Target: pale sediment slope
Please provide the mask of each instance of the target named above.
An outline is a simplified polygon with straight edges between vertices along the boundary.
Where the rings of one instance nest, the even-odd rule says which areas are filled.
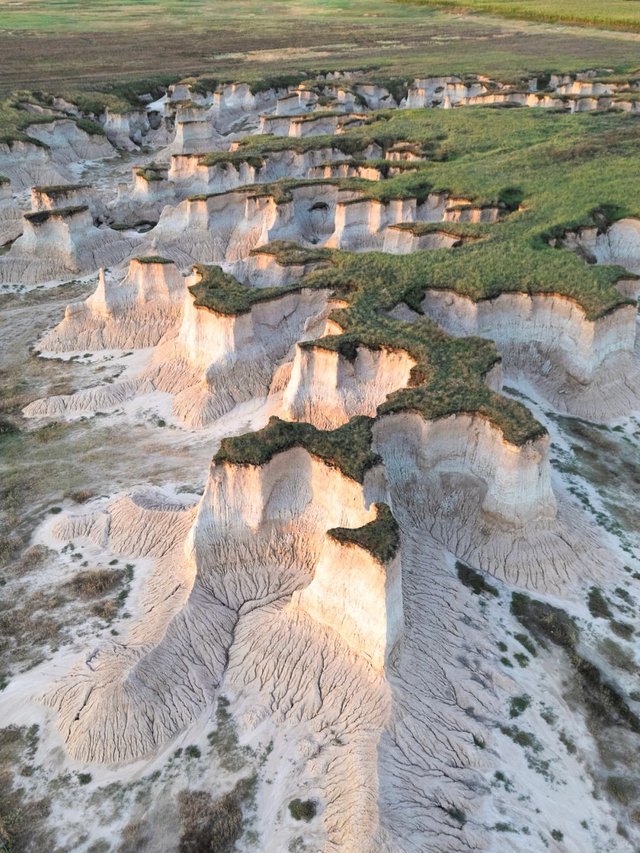
[[[640,219],[626,218],[616,222],[604,230],[594,227],[586,227],[573,232],[567,232],[562,239],[562,245],[579,253],[589,261],[604,264],[616,264],[621,266],[636,275],[640,275]],[[636,295],[640,288],[640,284],[635,287]]]
[[[494,299],[475,302],[450,291],[428,291],[422,305],[423,310],[449,333],[458,336],[478,335],[494,340],[502,356],[505,373],[522,373],[539,388],[558,410],[594,420],[610,420],[628,413],[640,405],[640,371],[633,356],[636,343],[636,309],[625,305],[593,321],[586,318],[583,309],[574,301],[558,295],[544,294],[505,293]]]
[[[262,467],[214,464],[181,557],[171,513],[156,512],[153,527],[149,522],[132,549],[175,562],[173,573],[192,580],[188,600],[163,631],[158,644],[149,644],[144,626],[138,626],[137,641],[101,649],[53,689],[46,700],[60,711],[60,731],[72,755],[87,761],[125,761],[147,754],[192,719],[211,701],[222,679],[243,618],[255,610],[279,602],[285,603],[294,591],[309,582],[322,551],[326,530],[336,526],[359,527],[375,518],[375,510],[365,510],[362,486],[298,448],[279,454]],[[131,536],[112,514],[107,523],[91,517],[86,523],[76,520],[59,526],[60,535],[104,537],[106,525],[112,549]],[[272,638],[262,633],[257,645],[272,645]],[[251,659],[245,660],[246,681],[251,681]],[[168,531],[172,545],[166,546]]]
[[[283,417],[287,420],[308,422],[321,429],[333,429],[345,423],[355,415],[375,416],[376,410],[391,392],[407,387],[412,369],[415,365],[414,360],[404,352],[384,348],[373,350],[363,347],[358,347],[352,360],[336,351],[324,348],[319,344],[297,345],[290,379],[284,394],[283,405]]]
[[[312,581],[307,587],[293,594],[292,607],[302,609],[316,621],[335,630],[349,647],[369,661],[375,669],[382,670],[402,635],[404,623],[403,615],[401,564],[399,554],[380,556],[355,543],[341,540],[330,531],[324,544]],[[380,522],[370,522],[371,527]]]
[[[143,348],[156,345],[166,335],[174,332],[181,317],[186,288],[183,277],[172,263],[146,259],[134,259],[130,263],[124,278],[107,277],[100,269],[97,289],[87,300],[68,305],[62,322],[43,336],[38,345],[41,351],[64,352],[125,348]]]
[[[601,542],[597,532],[584,518],[579,508],[563,494],[554,495],[549,460],[549,440],[546,436],[518,447],[506,442],[499,429],[480,416],[460,415],[428,422],[416,413],[384,415],[374,424],[374,448],[383,458],[390,488],[390,504],[393,509],[399,500],[413,514],[416,525],[428,528],[431,537],[459,557],[512,584],[542,591],[558,592],[575,582],[575,578],[600,577],[617,559]]]
[[[10,182],[4,183],[0,182],[0,247],[16,239],[23,231],[22,212],[12,194]]]
[[[104,136],[91,134],[84,131],[73,120],[61,119],[49,123],[30,125],[24,131],[35,142],[21,141],[0,144],[0,173],[10,179],[15,190],[29,188],[34,185],[54,185],[74,182],[77,178],[78,166],[88,161],[105,159],[116,156],[117,152]]]
[[[89,208],[82,206],[30,213],[24,216],[24,230],[22,236],[17,239],[8,253],[0,258],[0,283],[18,283],[30,285],[95,272],[101,267],[117,264],[133,253],[138,238],[122,234],[105,227],[95,228]]]
[[[155,351],[149,364],[141,374],[120,382],[35,401],[24,409],[26,417],[70,415],[112,408],[136,396],[157,390],[173,394],[173,413],[180,422],[189,428],[200,428],[216,420],[240,402],[267,395],[275,372],[281,360],[293,357],[288,354],[296,341],[322,334],[329,309],[327,291],[306,289],[256,304],[247,313],[223,314],[194,304],[194,296],[187,290],[181,310],[176,289],[165,307],[152,301],[149,310],[157,320],[154,336],[165,335],[166,339]],[[146,328],[144,307],[137,304],[128,311],[130,336],[140,340],[153,330]],[[75,308],[53,335],[50,344],[66,345],[69,329],[73,328]],[[90,320],[98,335],[117,333],[110,318],[104,327],[94,316],[92,303]],[[123,283],[126,297],[132,296],[138,283],[129,275]],[[199,278],[196,274],[186,281],[189,286]],[[99,287],[96,297],[98,306],[102,305]],[[119,289],[115,287],[115,302],[118,303]],[[183,318],[178,328],[180,310]],[[87,313],[83,307],[81,317]],[[48,337],[41,344],[49,343]]]
[[[74,178],[68,169],[54,162],[51,151],[43,146],[22,140],[9,143],[0,143],[0,173],[10,179],[11,183],[15,190],[22,190],[34,185],[70,183]]]

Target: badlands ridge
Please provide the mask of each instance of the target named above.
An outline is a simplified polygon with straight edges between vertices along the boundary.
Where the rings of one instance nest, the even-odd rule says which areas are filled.
[[[86,115],[64,99],[34,97],[20,105],[38,119],[0,147],[0,283],[5,294],[63,291],[69,280],[92,282],[93,293],[71,304],[33,345],[41,359],[124,358],[120,375],[70,392],[33,399],[22,412],[28,427],[89,417],[134,418],[139,406],[156,407],[167,435],[183,435],[184,449],[209,429],[213,458],[197,501],[147,486],[65,507],[40,533],[54,551],[70,544],[148,566],[132,620],[77,646],[72,664],[53,668],[35,695],[63,763],[88,768],[143,766],[226,702],[246,744],[271,745],[256,773],[257,801],[243,807],[253,822],[252,836],[236,835],[237,849],[379,851],[634,849],[637,822],[611,840],[608,822],[625,821],[636,800],[604,797],[582,808],[590,786],[600,785],[595,745],[586,746],[580,771],[567,750],[541,775],[534,748],[521,778],[578,778],[552,795],[560,802],[550,806],[535,780],[514,806],[497,776],[518,742],[511,727],[494,725],[507,698],[529,671],[501,664],[483,619],[525,630],[503,606],[510,590],[554,611],[564,599],[577,619],[585,588],[625,578],[625,557],[614,538],[598,527],[552,465],[555,419],[565,416],[613,425],[640,409],[636,308],[640,278],[640,219],[580,200],[575,219],[496,172],[486,181],[471,174],[458,121],[497,134],[501,122],[518,122],[542,144],[554,144],[549,122],[624,121],[638,113],[640,80],[588,72],[503,83],[483,77],[418,79],[400,91],[357,74],[329,74],[281,88],[183,83],[142,97],[135,110]],[[529,625],[534,668],[555,654],[564,673],[589,671],[616,708],[602,723],[635,738],[640,725],[624,687],[610,685],[600,662]],[[309,822],[295,820],[294,798],[314,804]],[[255,431],[246,433],[246,406],[259,407]],[[536,825],[517,838],[496,826]],[[481,611],[461,577],[484,594]],[[533,740],[546,750],[556,735],[550,731]],[[553,699],[570,715],[557,680]],[[167,849],[183,849],[173,829]],[[145,849],[161,849],[154,834]]]

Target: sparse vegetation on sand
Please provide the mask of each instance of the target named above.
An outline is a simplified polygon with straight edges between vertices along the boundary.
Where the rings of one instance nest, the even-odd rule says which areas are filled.
[[[640,733],[640,719],[630,708],[626,700],[617,687],[607,681],[597,666],[585,658],[577,649],[580,633],[576,621],[563,611],[544,602],[535,600],[521,593],[513,593],[512,598],[511,610],[516,617],[530,632],[540,644],[546,647],[549,642],[564,649],[567,655],[575,676],[575,695],[583,702],[589,718],[591,731],[595,731],[600,727],[612,727],[623,725],[635,733]]]

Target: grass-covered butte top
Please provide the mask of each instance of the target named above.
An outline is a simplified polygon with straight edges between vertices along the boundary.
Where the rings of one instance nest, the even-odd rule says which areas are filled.
[[[161,182],[167,180],[167,168],[153,164],[151,164],[145,167],[140,167],[135,169],[135,174],[150,183],[155,182]]]
[[[362,151],[372,141],[386,149],[398,141],[412,141],[432,152],[432,158],[387,180],[371,182],[357,178],[331,182],[350,189],[360,189],[364,197],[386,200],[394,198],[424,198],[431,192],[447,192],[453,197],[469,199],[477,206],[497,205],[512,213],[487,231],[486,238],[452,251],[426,251],[404,256],[358,255],[340,264],[348,275],[363,275],[376,271],[388,280],[399,279],[437,289],[452,290],[475,301],[494,298],[505,292],[549,293],[567,297],[582,307],[588,320],[595,320],[627,302],[614,285],[630,274],[616,266],[585,265],[574,253],[549,246],[549,239],[582,226],[606,227],[618,218],[640,216],[640,182],[628,165],[640,154],[639,118],[625,113],[561,114],[546,109],[467,107],[452,110],[399,110],[376,113],[369,123],[335,138],[335,144]],[[300,140],[283,138],[269,142],[263,138],[257,147],[248,139],[246,152],[261,154],[272,144],[279,149],[326,147],[330,136]],[[299,182],[287,181],[262,186],[259,191],[285,201]],[[319,198],[322,191],[322,181],[317,183]]]
[[[65,196],[73,192],[84,189],[89,189],[91,185],[84,183],[78,183],[76,184],[68,184],[48,185],[36,186],[33,188],[35,192],[47,195],[51,197],[60,196]]]
[[[437,146],[437,157],[414,170],[380,182],[353,181],[341,182],[374,198],[419,197],[428,191],[445,192],[480,205],[501,205],[506,215],[495,226],[464,226],[466,234],[484,238],[451,250],[429,250],[406,255],[391,255],[378,252],[354,253],[281,243],[258,250],[273,253],[279,262],[303,264],[312,258],[320,267],[305,275],[296,286],[327,288],[348,306],[334,311],[331,317],[343,332],[301,345],[331,349],[353,359],[359,347],[405,350],[415,361],[409,387],[393,393],[378,408],[377,416],[410,411],[430,420],[461,414],[483,417],[500,429],[506,441],[519,447],[546,432],[525,407],[490,390],[485,377],[500,358],[493,343],[476,338],[451,338],[424,315],[411,324],[391,317],[389,311],[402,302],[419,313],[427,289],[448,289],[477,302],[511,292],[556,294],[575,301],[592,321],[628,303],[614,285],[630,274],[618,267],[585,264],[574,252],[549,246],[549,238],[587,224],[603,229],[618,218],[640,215],[640,181],[629,166],[640,153],[638,118],[624,114],[570,115],[527,109],[466,108],[447,110],[381,112],[372,123],[344,134],[358,136],[361,149],[370,141],[407,140]],[[362,456],[362,420],[357,418],[336,431],[323,433],[308,425],[274,422],[262,432],[225,441],[217,458],[255,465],[290,446],[304,446],[340,466]],[[339,434],[356,450],[346,456],[336,453],[332,436]],[[225,289],[245,305],[252,298],[239,294],[237,283]],[[279,147],[297,146],[300,140],[279,140]],[[270,290],[269,299],[287,289]],[[284,182],[285,194],[293,182]],[[323,182],[317,184],[320,199]]]
[[[161,256],[144,256],[135,258],[136,261],[141,264],[159,264],[166,265],[174,263],[172,260],[165,258]]]
[[[85,212],[89,209],[87,205],[76,205],[62,208],[58,208],[50,210],[44,210],[25,213],[24,218],[32,224],[42,224],[53,218],[67,218],[79,213]]]
[[[393,393],[378,409],[379,415],[413,411],[428,420],[459,414],[480,415],[495,424],[510,443],[520,445],[544,435],[545,431],[525,407],[490,390],[486,383],[487,373],[501,360],[493,342],[474,337],[453,339],[440,329],[435,322],[423,316],[411,324],[388,316],[388,311],[402,301],[419,311],[425,288],[412,285],[408,288],[373,274],[358,279],[354,276],[345,277],[340,267],[341,262],[368,257],[342,252],[325,252],[326,263],[294,284],[281,287],[251,289],[217,267],[195,266],[202,281],[190,288],[196,306],[230,316],[246,313],[257,303],[277,299],[305,288],[327,290],[337,300],[349,306],[334,310],[330,318],[342,328],[342,333],[304,342],[299,346],[333,351],[350,360],[355,359],[359,347],[375,350],[384,349],[407,352],[417,362],[411,372],[410,387]],[[304,424],[290,424],[278,439],[293,441],[299,428],[301,432],[294,442],[307,447],[307,439],[318,432],[308,433]],[[276,257],[295,255],[298,262],[304,262],[306,249],[281,242],[275,251]],[[243,451],[233,457],[241,460],[245,451],[262,442],[262,432],[243,437]],[[309,249],[309,257],[314,258],[319,250]],[[350,427],[348,423],[342,428],[348,436]],[[269,446],[282,449],[278,443]]]
[[[233,316],[248,313],[254,305],[281,298],[289,293],[298,292],[306,286],[302,283],[295,283],[281,287],[249,288],[239,282],[232,275],[225,273],[219,266],[194,265],[193,272],[199,276],[199,281],[188,289],[194,297],[194,307],[203,308],[222,315]],[[310,286],[314,286],[313,281]]]
[[[359,415],[337,429],[329,431],[322,431],[307,423],[286,422],[276,417],[270,419],[268,425],[261,430],[236,437],[224,438],[213,462],[220,464],[227,463],[246,466],[263,466],[276,455],[296,447],[302,447],[312,456],[333,467],[337,468],[346,476],[359,483],[363,483],[366,472],[383,461],[371,449],[373,419]]]
[[[342,527],[330,529],[327,534],[336,541],[342,544],[354,545],[367,551],[382,565],[389,563],[396,555],[400,546],[400,534],[398,525],[388,505],[384,503],[375,504],[376,518],[367,524],[359,528],[346,528]]]

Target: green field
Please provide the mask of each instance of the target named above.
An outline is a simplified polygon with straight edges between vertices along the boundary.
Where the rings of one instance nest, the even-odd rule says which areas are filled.
[[[636,0],[581,0],[565,0],[561,4],[550,0],[408,0],[410,2],[426,6],[448,8],[456,10],[465,9],[509,18],[554,23],[564,23],[636,31],[640,31],[640,2]]]
[[[420,4],[381,0],[274,0],[265,4],[252,0],[105,0],[14,0],[3,3],[0,18],[0,94],[17,89],[75,89],[152,77],[167,80],[201,73],[221,79],[252,79],[290,72],[366,68],[396,76],[480,72],[507,78],[533,71],[576,70],[597,66],[629,71],[638,65],[638,37],[635,33],[602,31],[596,28],[564,27],[507,19],[514,7],[544,11],[551,3],[471,0],[464,6],[498,10],[504,16],[452,13],[452,9],[435,7],[441,0]],[[640,19],[638,0],[615,0],[606,7],[619,9],[631,29]],[[568,8],[595,8],[595,3],[578,4],[576,0]]]

